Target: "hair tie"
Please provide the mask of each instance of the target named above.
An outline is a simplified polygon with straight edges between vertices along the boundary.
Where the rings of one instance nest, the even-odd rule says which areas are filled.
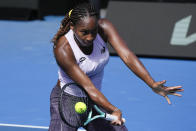
[[[69,12],[69,19],[73,10],[72,8]]]

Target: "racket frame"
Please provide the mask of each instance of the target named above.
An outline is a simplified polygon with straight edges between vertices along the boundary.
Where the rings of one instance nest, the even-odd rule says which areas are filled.
[[[90,111],[88,115],[87,120],[84,122],[82,126],[85,126],[92,121],[99,118],[105,118],[107,120],[112,121],[117,119],[117,117],[115,116],[104,112],[100,109],[99,108],[97,105],[93,104],[92,108],[94,108],[97,112],[100,115],[96,115],[92,117],[92,109],[90,109]],[[71,85],[75,85],[79,87],[80,89],[84,91],[89,99],[90,101],[90,99],[87,92],[79,85],[77,83],[71,82],[72,83],[68,83],[64,86],[63,87],[61,90],[59,105],[59,112],[62,119],[65,123],[72,127],[75,127],[67,122],[66,121],[64,117],[64,115],[62,109],[62,96],[64,92],[64,89],[69,86]],[[122,118],[122,121],[125,122],[125,118]]]

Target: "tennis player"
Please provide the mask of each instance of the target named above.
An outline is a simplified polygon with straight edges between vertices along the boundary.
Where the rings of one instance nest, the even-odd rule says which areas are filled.
[[[58,109],[59,94],[61,89],[65,84],[73,81],[77,83],[83,87],[87,92],[90,97],[97,105],[101,107],[106,111],[111,114],[117,116],[117,120],[110,122],[104,119],[97,119],[88,124],[85,128],[88,131],[128,131],[122,121],[122,113],[120,109],[110,103],[107,99],[101,92],[101,86],[104,73],[104,68],[107,63],[109,58],[109,54],[106,43],[111,44],[127,67],[131,70],[149,86],[153,91],[162,96],[166,98],[169,104],[171,103],[167,95],[171,95],[182,96],[175,92],[179,91],[183,91],[182,86],[167,87],[163,85],[166,81],[155,82],[143,65],[136,56],[127,46],[125,42],[120,36],[115,28],[109,20],[105,19],[98,19],[97,13],[93,5],[86,3],[78,5],[68,12],[65,17],[62,21],[60,28],[56,34],[53,39],[54,47],[54,54],[57,63],[59,67],[58,76],[59,76],[57,84],[53,89],[51,93],[50,102],[51,119],[49,129],[49,131],[74,131],[78,130],[67,125],[61,120]],[[73,95],[77,95],[77,91],[73,90],[70,88],[65,92],[67,92]]]

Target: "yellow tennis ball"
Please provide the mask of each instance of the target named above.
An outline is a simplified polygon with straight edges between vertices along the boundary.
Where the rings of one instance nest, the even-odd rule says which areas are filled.
[[[77,102],[75,105],[75,111],[79,114],[80,114],[84,113],[87,109],[87,107],[85,103],[83,102]]]

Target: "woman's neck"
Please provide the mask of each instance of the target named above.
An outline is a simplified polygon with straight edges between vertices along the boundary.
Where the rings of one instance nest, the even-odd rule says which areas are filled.
[[[74,34],[74,39],[76,42],[76,43],[80,49],[84,54],[89,55],[92,53],[93,49],[93,44],[87,47],[83,46],[82,45],[75,35]]]

